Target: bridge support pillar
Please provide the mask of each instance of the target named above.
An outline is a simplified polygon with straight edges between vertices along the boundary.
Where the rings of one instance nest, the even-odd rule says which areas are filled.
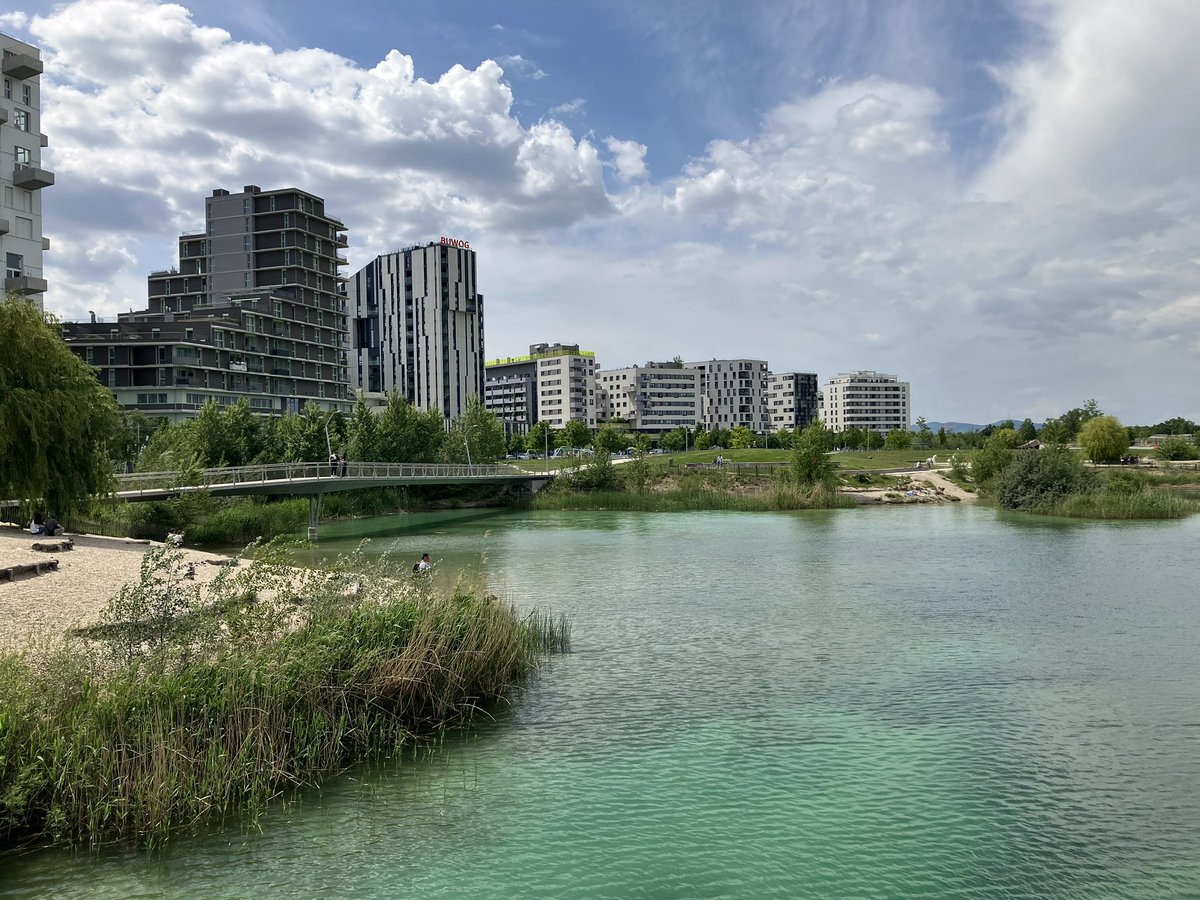
[[[319,520],[322,494],[313,494],[309,496],[309,514],[308,541],[316,541],[318,532],[318,524]]]

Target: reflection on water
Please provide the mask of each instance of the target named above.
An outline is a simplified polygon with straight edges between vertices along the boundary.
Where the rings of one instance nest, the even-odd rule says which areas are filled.
[[[571,615],[575,649],[488,721],[421,754],[358,769],[267,817],[260,835],[233,830],[177,842],[162,855],[38,853],[0,860],[0,894],[8,896],[205,896],[686,897],[983,895],[1163,897],[1200,893],[1200,669],[1195,648],[1200,622],[1192,568],[1200,521],[1104,524],[1037,520],[965,505],[789,514],[459,513],[367,520],[324,527],[314,558],[353,548],[363,534],[408,562],[428,550],[438,562],[437,579],[478,571],[514,599]]]

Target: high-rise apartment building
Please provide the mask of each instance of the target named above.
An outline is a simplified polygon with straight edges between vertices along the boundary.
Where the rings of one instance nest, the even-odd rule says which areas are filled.
[[[483,295],[478,292],[475,252],[465,242],[444,238],[440,240],[381,255],[357,272],[350,281],[348,293],[353,326],[352,384],[373,403],[382,403],[390,391],[396,391],[420,409],[438,409],[448,421],[460,416],[472,396],[484,397],[484,318]]]
[[[553,429],[560,429],[572,420],[581,420],[590,428],[595,428],[597,415],[596,368],[595,353],[580,349],[578,344],[531,344],[528,355],[494,360],[487,362],[487,385],[485,389],[485,406],[503,421],[509,431],[527,431],[530,425],[546,420]]]
[[[769,373],[766,383],[766,403],[770,429],[774,431],[784,428],[791,430],[805,427],[818,418],[820,413],[817,377],[816,373]]]
[[[41,166],[41,151],[49,142],[41,130],[40,76],[44,68],[37,48],[0,32],[0,67],[3,89],[0,99],[0,256],[4,263],[3,295],[11,293],[25,297],[42,309],[47,283],[43,271],[43,251],[49,248],[49,242],[42,236],[42,213],[41,190],[54,184],[54,175]]]
[[[714,359],[707,361],[685,363],[685,367],[698,370],[701,374],[701,424],[708,429],[715,427],[730,429],[741,426],[747,427],[756,433],[764,433],[769,427],[765,403],[767,368],[767,361],[750,359]]]
[[[833,376],[822,392],[821,417],[831,431],[842,432],[852,428],[866,428],[881,435],[895,429],[908,430],[911,420],[910,383],[900,381],[895,375],[863,370]]]
[[[669,431],[678,427],[694,428],[700,421],[701,402],[701,372],[693,368],[685,368],[673,362],[648,362],[644,365],[596,372],[599,419],[619,418],[628,421],[631,431],[653,433]]]
[[[309,400],[326,409],[350,410],[347,358],[348,338],[340,249],[346,246],[345,225],[325,212],[323,199],[293,188],[266,192],[250,184],[239,195],[216,189],[206,203],[205,232],[180,237],[178,267],[148,276],[148,310],[120,314],[115,323],[98,320],[63,324],[63,336],[73,351],[100,369],[100,380],[112,389],[120,405],[179,420],[193,416],[206,401],[230,404],[245,398],[253,410],[265,414],[297,413]]]

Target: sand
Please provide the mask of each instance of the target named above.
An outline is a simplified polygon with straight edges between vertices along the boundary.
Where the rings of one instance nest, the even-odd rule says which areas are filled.
[[[935,470],[923,469],[900,472],[888,472],[893,476],[912,479],[910,486],[903,489],[897,487],[885,488],[842,488],[843,492],[864,503],[938,503],[978,499],[976,494],[966,491]]]
[[[22,646],[37,635],[60,636],[69,629],[96,623],[109,601],[125,584],[138,581],[142,558],[154,543],[121,538],[70,534],[49,538],[32,535],[15,527],[0,525],[0,567],[58,559],[59,569],[38,575],[19,576],[15,581],[0,581],[0,648]],[[206,560],[221,560],[227,557],[185,548],[182,552],[186,560],[195,564],[196,582],[210,582],[221,571],[220,567],[206,564]],[[59,541],[65,538],[74,540],[74,550],[47,553],[31,550],[34,542]]]

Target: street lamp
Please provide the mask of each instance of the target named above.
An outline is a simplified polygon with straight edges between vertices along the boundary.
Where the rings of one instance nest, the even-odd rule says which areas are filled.
[[[464,442],[466,449],[467,459],[469,469],[472,465],[469,442],[469,433],[471,429],[477,427],[477,424],[465,424],[463,429],[464,437]]]

